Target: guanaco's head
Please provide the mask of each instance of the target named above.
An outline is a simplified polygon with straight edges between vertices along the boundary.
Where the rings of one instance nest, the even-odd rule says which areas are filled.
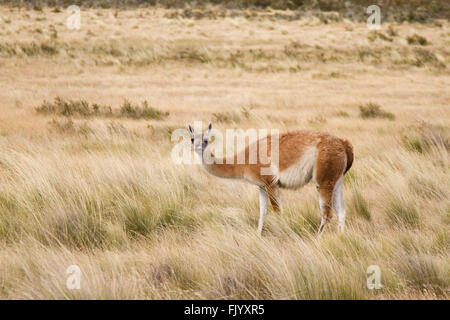
[[[205,132],[194,132],[194,130],[190,124],[189,127],[189,131],[191,135],[191,141],[195,152],[202,154],[203,152],[207,147],[209,143],[209,140],[212,127],[212,126],[211,122]]]

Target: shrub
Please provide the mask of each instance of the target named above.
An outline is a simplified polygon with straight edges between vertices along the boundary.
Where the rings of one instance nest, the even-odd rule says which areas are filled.
[[[86,101],[82,99],[80,100],[65,100],[59,97],[56,97],[53,102],[44,101],[41,105],[35,108],[36,112],[47,115],[55,115],[69,117],[75,116],[88,117],[97,116],[108,117],[121,116],[136,119],[150,119],[161,120],[165,118],[169,115],[169,112],[165,112],[150,106],[146,100],[142,102],[141,106],[133,104],[127,100],[124,101],[118,112],[114,112],[111,106],[97,104],[97,103],[90,104]]]
[[[47,55],[55,55],[59,52],[57,47],[53,43],[49,43],[45,42],[39,43],[31,42],[33,43],[24,43],[19,45],[21,50],[24,54],[28,56]]]
[[[36,112],[44,114],[52,114],[64,116],[68,117],[76,115],[85,117],[89,116],[93,113],[90,109],[89,104],[84,100],[65,100],[59,97],[56,97],[53,103],[44,100],[44,102],[39,106],[35,108]]]
[[[394,120],[396,116],[392,113],[382,110],[380,106],[378,104],[374,103],[366,103],[365,105],[361,105],[359,106],[360,112],[360,116],[365,119],[370,118],[385,118],[390,120]]]
[[[370,42],[374,41],[378,38],[385,41],[392,42],[393,40],[392,38],[388,36],[381,32],[377,31],[373,31],[369,33],[368,39]]]
[[[232,122],[239,123],[241,120],[239,115],[234,112],[226,112],[222,113],[213,113],[212,115],[214,119],[215,122],[223,122],[228,123]]]
[[[141,114],[142,118],[147,119],[153,119],[160,120],[166,118],[168,115],[169,117],[169,112],[164,112],[148,105],[147,101],[144,101],[142,105],[143,105]]]
[[[349,115],[346,111],[340,110],[336,113],[337,116],[342,117],[349,117]]]
[[[435,54],[428,50],[421,48],[417,48],[414,50],[414,54],[415,58],[412,62],[412,64],[418,67],[420,67],[426,64],[430,64],[432,66],[439,68],[445,69],[446,67],[445,63],[439,61]]]
[[[145,119],[154,119],[159,120],[163,119],[169,115],[169,113],[161,111],[148,105],[148,101],[143,101],[141,107],[138,105],[134,105],[125,99],[120,109],[120,114],[123,116],[136,119],[144,118]]]
[[[424,46],[429,44],[428,40],[424,37],[417,34],[413,34],[415,35],[409,36],[408,35],[407,40],[408,44],[413,45],[419,45]]]

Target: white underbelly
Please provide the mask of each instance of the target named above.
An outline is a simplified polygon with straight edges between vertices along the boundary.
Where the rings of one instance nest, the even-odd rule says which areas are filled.
[[[295,189],[303,186],[308,183],[311,179],[315,179],[314,174],[314,169],[316,161],[317,155],[317,150],[315,146],[307,148],[299,160],[291,166],[283,171],[279,172],[279,182],[282,187]]]

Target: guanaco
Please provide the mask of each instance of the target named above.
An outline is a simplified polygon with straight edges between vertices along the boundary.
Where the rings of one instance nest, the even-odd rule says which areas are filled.
[[[243,179],[259,187],[259,204],[260,208],[257,232],[261,234],[269,200],[274,211],[280,215],[281,207],[280,188],[297,189],[312,181],[316,183],[319,196],[319,207],[323,216],[317,233],[321,234],[332,217],[332,207],[337,212],[339,230],[344,231],[346,212],[343,195],[343,181],[345,173],[351,168],[353,161],[353,148],[349,141],[326,133],[301,130],[278,134],[278,164],[271,161],[274,151],[271,147],[273,137],[269,135],[256,141],[256,146],[249,146],[234,154],[233,159],[227,158],[215,158],[210,147],[209,141],[211,134],[212,126],[211,122],[205,132],[195,132],[190,124],[189,129],[194,152],[202,158],[202,166],[208,173],[222,178]],[[260,148],[261,142],[265,142],[269,161],[262,164],[260,152],[257,152],[256,163],[248,163],[251,147]],[[243,156],[240,152],[244,153],[247,162],[239,163],[236,159]],[[205,155],[209,157],[210,161],[204,161]],[[266,172],[261,174],[262,168],[266,168]]]

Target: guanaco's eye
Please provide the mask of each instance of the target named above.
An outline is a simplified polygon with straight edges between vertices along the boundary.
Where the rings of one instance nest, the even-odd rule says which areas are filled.
[[[191,138],[191,143],[195,142],[194,141],[194,138]]]

